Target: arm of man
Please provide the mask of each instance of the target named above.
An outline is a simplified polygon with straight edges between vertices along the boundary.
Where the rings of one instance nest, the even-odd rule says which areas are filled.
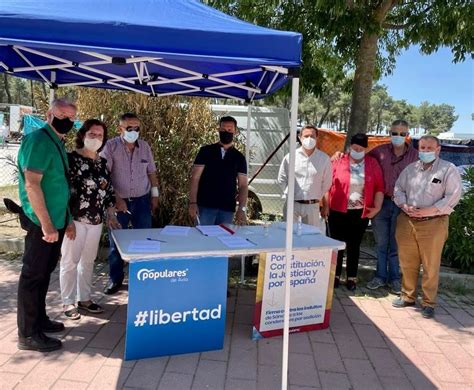
[[[148,161],[147,172],[148,178],[150,182],[151,188],[151,205],[152,213],[154,214],[158,207],[159,199],[158,181],[157,174],[157,170],[153,154],[150,145],[146,142],[146,148],[148,155]]]
[[[411,215],[413,211],[414,207],[407,204],[407,199],[406,190],[408,183],[408,170],[409,166],[404,169],[401,173],[395,184],[393,200],[396,205],[404,211],[407,215]]]
[[[52,223],[51,219],[47,210],[43,192],[41,186],[41,181],[44,174],[28,170],[24,170],[25,180],[25,186],[28,198],[34,211],[40,222],[43,233],[43,240],[52,243],[58,241],[59,236],[58,232]]]
[[[236,220],[238,224],[242,225],[247,223],[246,213],[240,208],[246,206],[248,197],[248,178],[246,174],[239,174],[237,179],[238,183],[238,199],[239,207],[236,213]]]
[[[329,190],[332,184],[333,172],[331,161],[328,158],[327,162],[324,167],[322,175],[322,179],[321,184],[322,188],[321,189],[323,194],[326,194]]]
[[[462,189],[462,182],[461,177],[456,167],[452,164],[448,169],[444,177],[445,187],[443,197],[436,202],[433,206],[429,207],[415,209],[413,213],[413,217],[424,217],[436,215],[450,215],[454,210],[454,208],[460,200]]]
[[[286,155],[283,159],[280,166],[277,180],[282,190],[283,194],[286,194],[288,183],[288,155]]]
[[[193,165],[190,183],[189,200],[189,204],[188,211],[190,216],[193,220],[196,219],[196,216],[199,215],[197,203],[197,196],[200,178],[204,170],[204,166],[200,165]]]
[[[154,214],[158,207],[159,200],[158,183],[157,174],[158,173],[154,172],[153,173],[149,173],[148,176],[151,186],[152,190],[151,191],[151,205],[152,211]]]

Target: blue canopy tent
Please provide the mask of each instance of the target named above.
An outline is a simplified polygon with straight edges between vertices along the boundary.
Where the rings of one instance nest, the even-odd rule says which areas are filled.
[[[47,83],[51,89],[67,86],[78,86],[126,90],[156,97],[174,95],[237,98],[248,102],[265,97],[281,88],[288,80],[292,79],[292,96],[289,179],[287,217],[286,249],[287,269],[289,269],[292,249],[294,178],[298,92],[299,86],[298,69],[301,64],[302,36],[297,33],[272,30],[256,26],[229,16],[194,0],[1,0],[0,5],[0,72]],[[285,315],[282,378],[282,389],[287,388],[290,289],[290,277],[285,283]]]
[[[297,33],[272,30],[256,26],[229,16],[196,1],[174,0],[146,0],[138,1],[116,0],[83,0],[79,1],[69,0],[3,0],[0,5],[0,69],[16,76],[45,82],[52,87],[79,85],[100,88],[123,89],[154,96],[180,95],[236,98],[246,100],[260,99],[280,89],[288,79],[289,70],[300,67],[301,35]]]

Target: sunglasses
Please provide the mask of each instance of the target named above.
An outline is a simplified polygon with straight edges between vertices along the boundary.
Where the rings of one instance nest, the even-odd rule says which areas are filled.
[[[393,136],[399,136],[406,137],[408,134],[408,132],[396,132],[392,131],[391,134]]]
[[[140,128],[139,126],[133,127],[129,126],[124,129],[129,132],[131,131],[135,131],[139,132]]]

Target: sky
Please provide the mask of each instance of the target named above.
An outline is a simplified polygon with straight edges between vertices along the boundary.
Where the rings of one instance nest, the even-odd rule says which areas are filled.
[[[456,133],[474,133],[474,122],[471,118],[471,113],[474,113],[474,61],[470,58],[461,63],[452,63],[453,56],[449,48],[443,48],[430,55],[424,55],[420,53],[418,47],[412,46],[398,57],[393,74],[382,78],[379,83],[387,86],[389,95],[398,100],[404,99],[409,103],[418,105],[423,101],[436,104],[446,103],[455,107],[455,112],[459,117],[451,130]]]

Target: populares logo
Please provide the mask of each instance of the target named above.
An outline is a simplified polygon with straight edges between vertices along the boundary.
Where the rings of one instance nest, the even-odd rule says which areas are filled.
[[[170,270],[166,269],[161,271],[157,271],[153,269],[144,269],[139,270],[137,274],[137,279],[140,281],[144,281],[148,279],[152,280],[156,280],[162,278],[180,278],[187,277],[187,273],[189,269],[179,270]]]

